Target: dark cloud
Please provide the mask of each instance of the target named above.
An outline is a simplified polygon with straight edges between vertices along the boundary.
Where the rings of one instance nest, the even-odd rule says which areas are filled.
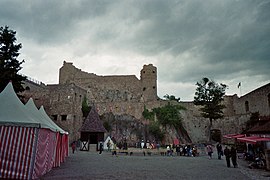
[[[135,0],[119,1],[102,0],[52,1],[33,1],[5,0],[0,2],[0,26],[8,25],[13,29],[17,31],[19,36],[31,43],[32,48],[28,47],[27,54],[31,59],[31,64],[36,63],[39,53],[31,53],[37,46],[40,53],[40,61],[56,61],[46,57],[59,59],[69,57],[81,60],[77,62],[92,62],[91,58],[105,57],[112,57],[121,59],[121,63],[132,61],[137,61],[141,63],[144,59],[151,61],[158,67],[160,85],[164,86],[169,82],[172,89],[174,83],[179,84],[184,83],[186,88],[191,88],[190,84],[194,84],[205,76],[212,78],[219,81],[235,84],[239,81],[249,81],[248,78],[255,77],[262,83],[269,82],[270,56],[270,1],[266,0],[257,1],[251,0],[207,0],[203,1],[195,0],[173,0],[169,1],[159,0],[153,0],[139,1]],[[120,68],[110,68],[109,62],[106,69],[112,69],[113,73],[121,72]],[[255,87],[256,81],[254,80],[250,83]]]

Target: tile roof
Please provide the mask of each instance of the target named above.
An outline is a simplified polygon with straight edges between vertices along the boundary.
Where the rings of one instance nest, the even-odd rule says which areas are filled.
[[[101,121],[98,113],[97,112],[95,107],[92,107],[90,111],[83,124],[79,130],[81,132],[106,132],[106,130],[103,125],[102,121]]]

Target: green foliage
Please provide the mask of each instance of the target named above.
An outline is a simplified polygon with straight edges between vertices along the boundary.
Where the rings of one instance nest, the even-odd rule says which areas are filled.
[[[182,119],[180,115],[179,110],[184,109],[182,106],[178,105],[173,105],[169,104],[167,105],[162,107],[154,108],[153,111],[156,115],[159,123],[164,127],[168,125],[171,126],[175,127],[177,129],[181,127],[182,125],[181,119]]]
[[[225,92],[227,85],[223,84],[219,84],[207,78],[203,78],[201,82],[197,82],[196,84],[197,86],[194,99],[194,104],[202,106],[201,110],[202,112],[202,116],[210,119],[210,123],[212,123],[212,119],[213,120],[224,117],[223,116],[223,111],[222,111],[225,107],[225,105],[221,104],[224,99],[225,93]]]
[[[157,122],[152,122],[149,126],[149,133],[150,133],[154,136],[156,140],[162,140],[164,138],[165,134],[164,130],[160,129],[160,124]]]
[[[149,133],[151,133],[156,139],[161,140],[165,137],[165,131],[161,128],[164,127],[169,126],[173,127],[177,130],[182,130],[186,132],[183,126],[182,125],[182,118],[179,112],[179,110],[185,110],[185,108],[176,103],[175,104],[177,105],[171,105],[173,104],[169,103],[168,104],[162,107],[155,108],[150,111],[144,107],[144,110],[142,114],[145,119],[150,120],[149,127]],[[171,95],[172,96],[167,95],[163,96],[168,100],[179,102],[180,98],[175,98],[175,96]],[[155,115],[156,117],[156,121],[154,121],[155,119]]]
[[[15,44],[17,39],[16,40],[15,34],[16,36],[16,32],[12,30],[10,30],[8,26],[4,26],[6,27],[0,27],[0,79],[0,93],[5,87],[9,81],[12,81],[14,89],[16,93],[24,91],[24,89],[22,85],[22,81],[26,80],[26,77],[22,76],[17,73],[22,69],[21,64],[24,63],[24,60],[20,62],[17,59],[20,53],[19,52],[22,46],[20,42],[20,44]]]
[[[144,105],[144,112],[143,110],[142,114],[145,119],[152,120],[153,122],[154,118],[154,112],[152,111],[151,113]]]
[[[89,113],[91,109],[91,108],[88,104],[86,96],[84,96],[84,98],[82,102],[82,109],[83,117],[87,117],[87,116]]]
[[[180,98],[176,98],[174,95],[170,95],[166,94],[165,96],[164,94],[164,98],[167,100],[176,101],[176,102],[180,102]]]
[[[202,108],[200,108],[202,116],[206,118],[209,118],[210,124],[208,129],[209,133],[208,139],[210,142],[211,138],[211,132],[210,132],[212,125],[212,121],[223,117],[223,111],[222,111],[225,107],[226,106],[221,103],[224,101],[225,92],[227,85],[223,84],[219,84],[205,77],[201,81],[196,83],[197,86],[194,99],[194,104],[202,106]]]

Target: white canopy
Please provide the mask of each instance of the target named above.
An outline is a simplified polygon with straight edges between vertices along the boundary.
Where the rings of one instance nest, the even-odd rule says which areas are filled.
[[[0,94],[0,125],[10,125],[17,126],[36,127],[40,127],[41,123],[35,120],[35,118],[30,114],[29,114],[24,105],[19,99],[16,94],[14,90],[11,81],[6,87]]]
[[[52,124],[56,127],[57,131],[58,131],[62,134],[67,134],[69,133],[65,131],[52,121],[51,119],[47,114],[43,106],[41,106],[39,110],[39,111],[48,122],[52,122],[50,123]]]
[[[58,131],[56,126],[50,122],[48,121],[47,120],[40,112],[37,108],[32,98],[30,98],[26,104],[25,105],[25,106],[29,113],[30,114],[33,116],[36,121],[40,122],[41,126],[41,128],[46,128],[51,130],[55,132],[57,132]]]

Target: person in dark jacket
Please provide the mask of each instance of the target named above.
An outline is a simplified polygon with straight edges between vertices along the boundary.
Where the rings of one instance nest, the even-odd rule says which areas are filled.
[[[228,149],[227,145],[224,150],[224,154],[226,158],[227,167],[230,167],[230,158],[231,154],[230,149]]]
[[[103,143],[101,141],[99,144],[99,154],[101,154],[103,150]]]
[[[237,166],[237,151],[235,147],[233,146],[231,149],[231,157],[232,163],[235,169]]]
[[[219,142],[216,147],[217,148],[218,158],[219,159],[221,160],[221,157],[223,154],[222,146]]]

